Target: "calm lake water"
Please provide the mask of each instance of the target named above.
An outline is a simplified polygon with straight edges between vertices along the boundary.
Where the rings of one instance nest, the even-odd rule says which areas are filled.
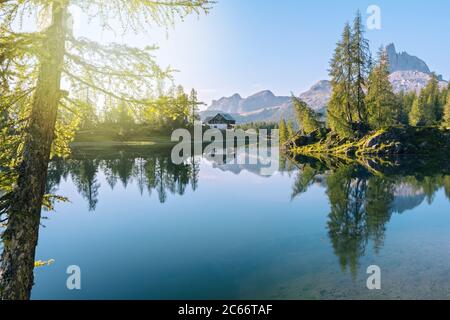
[[[322,164],[279,162],[280,170],[270,176],[261,176],[261,165],[221,165],[199,156],[188,159],[184,165],[172,165],[169,151],[144,148],[122,149],[90,149],[74,149],[73,159],[54,161],[50,168],[48,188],[52,193],[70,198],[70,203],[57,203],[55,212],[44,212],[36,260],[55,260],[54,265],[37,268],[32,298],[37,299],[348,299],[358,298],[379,299],[431,298],[450,299],[450,178],[448,168],[384,176],[356,165],[340,165],[330,169]],[[80,266],[82,274],[82,290],[70,292],[66,287],[66,268],[71,265]],[[382,269],[382,291],[369,291],[366,286],[367,268],[373,264]]]

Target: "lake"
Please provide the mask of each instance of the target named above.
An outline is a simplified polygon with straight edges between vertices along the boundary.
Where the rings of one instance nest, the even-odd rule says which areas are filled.
[[[69,160],[54,160],[50,166],[47,188],[50,193],[66,197],[71,201],[57,203],[53,212],[44,212],[35,260],[54,260],[53,265],[35,268],[35,283],[32,293],[32,299],[362,299],[449,299],[450,295],[450,180],[448,168],[393,170],[386,175],[360,164],[322,161],[281,159],[276,172],[269,176],[261,174],[262,164],[243,165],[223,164],[199,155],[190,158],[178,166],[170,161],[170,150],[135,148],[77,148]],[[67,268],[72,265],[80,266],[82,290],[67,290]],[[381,290],[368,290],[366,283],[369,276],[366,269],[373,264],[381,268]]]

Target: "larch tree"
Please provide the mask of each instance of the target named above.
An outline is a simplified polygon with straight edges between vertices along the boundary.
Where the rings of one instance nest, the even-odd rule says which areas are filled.
[[[349,137],[355,135],[355,131],[365,127],[367,123],[367,112],[365,102],[365,94],[367,78],[371,68],[371,58],[368,40],[364,36],[364,30],[361,15],[358,11],[352,28],[347,22],[344,28],[341,39],[337,45],[330,66],[329,74],[331,78],[332,88],[332,96],[328,105],[327,113],[328,115],[328,125],[332,131],[337,132],[340,136]]]
[[[449,128],[450,130],[450,90],[449,93],[447,96],[447,102],[444,108],[443,123],[444,127]]]
[[[287,124],[287,131],[289,139],[293,138],[295,134],[294,125],[292,121],[289,121]]]
[[[427,105],[426,113],[427,115],[427,120],[429,124],[434,124],[439,121],[442,117],[443,109],[444,104],[441,104],[441,95],[438,77],[433,73],[431,78],[427,86],[424,90],[424,93],[426,97]]]
[[[321,128],[321,124],[316,113],[302,100],[292,95],[292,102],[293,102],[297,120],[300,129],[304,134],[308,134],[320,128]]]
[[[443,116],[443,109],[447,102],[449,91],[450,93],[450,84],[446,87],[442,88],[441,93],[439,97],[439,103],[441,107],[442,105],[442,110],[441,116]]]
[[[402,124],[408,124],[409,122],[409,115],[412,109],[413,104],[416,98],[416,92],[412,91],[410,92],[406,92],[406,93],[402,91],[397,95],[399,106],[400,104],[400,119],[399,119]]]
[[[287,126],[285,119],[281,119],[279,123],[279,132],[280,146],[285,144],[288,140],[289,139],[288,135]]]
[[[410,113],[409,114],[409,124],[412,126],[417,126],[421,125],[425,123],[425,113],[424,111],[425,107],[425,103],[423,102],[423,98],[420,96],[416,96],[413,102]]]
[[[327,107],[327,119],[329,128],[339,134],[347,136],[352,134],[353,112],[353,108],[352,87],[353,83],[352,72],[353,66],[351,58],[351,46],[352,34],[350,25],[347,23],[344,28],[341,41],[339,41],[336,47],[331,63],[329,74],[331,78],[332,90],[332,95]]]
[[[416,126],[428,126],[437,124],[440,118],[440,114],[442,114],[442,107],[443,107],[440,103],[440,95],[439,82],[437,77],[434,73],[431,78],[426,87],[422,89],[419,96],[415,101],[412,107],[409,117],[411,125]]]
[[[399,102],[393,90],[392,84],[389,79],[389,63],[387,53],[385,49],[381,48],[378,53],[378,60],[370,74],[368,81],[368,90],[366,98],[366,102],[368,118],[368,122],[371,128],[375,129],[396,124],[400,116],[400,110]]]
[[[192,89],[189,96],[189,102],[191,109],[190,120],[190,124],[193,128],[195,124],[195,122],[200,120],[199,111],[199,106],[203,104],[202,102],[199,102],[198,98],[198,94],[196,90]]]
[[[149,25],[169,26],[189,14],[207,12],[213,2],[206,0],[0,0],[0,30],[1,108],[13,109],[19,107],[20,118],[15,117],[14,128],[20,131],[19,138],[11,142],[11,149],[16,150],[13,167],[14,187],[0,199],[0,214],[6,214],[6,229],[2,236],[4,245],[0,271],[0,294],[2,299],[29,299],[33,282],[33,270],[42,206],[48,199],[44,198],[47,169],[51,155],[60,153],[68,137],[69,125],[73,123],[72,113],[76,113],[77,105],[74,93],[89,89],[93,96],[100,97],[105,101],[109,100],[124,102],[134,109],[145,105],[160,81],[170,76],[170,70],[163,70],[156,63],[153,55],[156,47],[132,48],[122,44],[102,45],[86,38],[76,38],[71,27],[71,7],[76,6],[102,28],[125,33],[129,31],[144,32]],[[23,21],[40,13],[43,23],[37,24],[34,33],[22,28]],[[69,90],[62,90],[62,84],[67,84]]]
[[[354,81],[353,86],[353,92],[355,104],[355,110],[354,112],[358,123],[367,123],[367,112],[365,102],[366,79],[367,79],[371,69],[372,60],[369,45],[369,41],[364,37],[365,32],[360,11],[358,11],[354,20],[352,32],[351,47],[352,51],[351,56],[353,70],[352,71]]]

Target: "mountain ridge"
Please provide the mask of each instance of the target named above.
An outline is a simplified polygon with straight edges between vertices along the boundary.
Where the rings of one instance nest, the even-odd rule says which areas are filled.
[[[237,93],[229,97],[224,97],[218,100],[213,100],[212,104],[204,111],[200,114],[202,119],[214,115],[218,112],[223,112],[228,113],[234,117],[238,124],[263,121],[272,122],[277,122],[283,118],[287,120],[294,118],[295,113],[291,98],[287,96],[276,96],[271,90],[263,90],[252,95],[246,98]],[[395,44],[389,44],[386,48],[389,57],[392,61],[390,69],[390,80],[396,93],[403,91],[406,92],[418,92],[425,87],[431,78],[432,73],[426,62],[417,57],[404,52],[398,53],[395,48]],[[316,83],[308,90],[298,96],[309,105],[311,109],[321,114],[325,114],[327,105],[332,93],[331,81],[327,80],[321,80]],[[441,87],[448,86],[447,81],[442,80],[442,76],[439,76]]]

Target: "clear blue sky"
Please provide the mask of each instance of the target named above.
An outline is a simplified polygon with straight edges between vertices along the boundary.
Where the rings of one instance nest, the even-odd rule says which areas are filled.
[[[380,0],[373,1],[355,0],[337,1],[333,0],[313,1],[287,0],[218,0],[210,14],[199,18],[191,17],[177,24],[174,29],[169,28],[167,38],[165,30],[155,29],[150,30],[151,36],[126,36],[122,40],[132,45],[139,45],[156,43],[161,47],[157,58],[161,65],[169,65],[181,71],[176,76],[176,80],[187,88],[197,87],[204,102],[210,103],[212,99],[228,96],[237,92],[247,96],[263,89],[269,89],[278,95],[287,95],[292,91],[297,94],[306,90],[317,81],[328,78],[327,73],[328,64],[345,22],[353,19],[355,12],[360,9],[365,20],[367,7],[374,4],[381,7],[382,29],[366,31],[371,44],[372,51],[376,51],[380,45],[395,42],[398,51],[406,51],[425,60],[431,68],[448,79],[450,75],[450,43],[449,39],[450,23],[450,0],[398,0],[394,1]],[[110,37],[83,25],[81,32],[88,33],[90,38],[106,39]]]

